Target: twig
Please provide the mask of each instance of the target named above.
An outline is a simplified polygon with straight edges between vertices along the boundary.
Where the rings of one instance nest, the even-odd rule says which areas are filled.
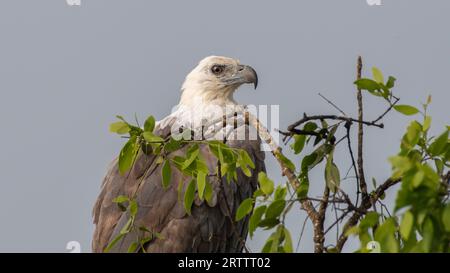
[[[327,102],[340,112],[342,115],[346,116],[348,115],[335,104],[320,93],[317,94],[321,97]]]
[[[375,190],[371,197],[362,200],[362,202],[358,208],[358,210],[355,210],[353,214],[349,219],[344,226],[343,230],[336,245],[337,250],[340,252],[348,238],[346,234],[347,231],[358,223],[358,221],[362,214],[361,212],[367,212],[373,205],[385,192],[388,189],[396,184],[401,181],[401,178],[397,178],[395,179],[389,178]]]
[[[296,252],[297,252],[300,245],[301,240],[303,236],[304,231],[306,226],[306,224],[309,218],[307,217],[306,216],[302,226],[299,237],[296,248]]]
[[[390,105],[379,117],[374,120],[375,123],[379,121],[384,118],[385,115],[391,111],[394,106],[398,103],[400,99],[394,96],[395,101],[392,103],[390,103]]]
[[[345,127],[347,131],[346,137],[347,139],[347,144],[350,156],[351,156],[352,166],[353,170],[354,170],[357,183],[356,182],[357,193],[356,202],[356,206],[358,205],[360,192],[360,185],[358,172],[356,166],[355,160],[351,144],[350,135],[350,133],[351,123],[346,122]]]
[[[358,119],[348,117],[344,116],[330,115],[318,115],[308,116],[304,114],[303,118],[294,123],[289,126],[288,126],[287,130],[290,131],[294,130],[296,127],[306,122],[313,120],[325,120],[323,119],[336,120],[349,121],[363,124],[369,126],[373,126],[381,128],[384,128],[384,124],[375,122],[373,121],[361,121]]]
[[[342,214],[325,230],[324,234],[327,234],[332,228],[346,217],[348,213],[350,213],[349,209],[342,213],[344,214]]]

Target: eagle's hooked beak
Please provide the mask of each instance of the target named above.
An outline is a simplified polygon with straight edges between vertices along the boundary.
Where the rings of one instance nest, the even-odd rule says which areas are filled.
[[[254,84],[254,88],[256,89],[258,84],[258,77],[256,72],[251,66],[245,65],[238,65],[238,69],[237,73],[230,78],[224,80],[226,84],[237,84],[252,83]]]

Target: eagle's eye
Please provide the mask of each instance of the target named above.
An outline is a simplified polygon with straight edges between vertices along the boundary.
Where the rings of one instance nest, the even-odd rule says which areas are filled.
[[[216,75],[217,75],[221,74],[224,70],[224,67],[220,65],[214,65],[213,67],[212,65],[211,72]]]

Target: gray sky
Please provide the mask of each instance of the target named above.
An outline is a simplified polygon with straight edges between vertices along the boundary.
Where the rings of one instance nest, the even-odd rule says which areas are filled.
[[[0,229],[0,252],[64,252],[66,243],[72,240],[80,241],[83,252],[90,251],[90,241],[93,230],[91,210],[108,162],[117,155],[123,141],[107,131],[116,114],[131,118],[137,113],[141,120],[151,114],[162,119],[178,101],[180,86],[185,76],[202,57],[214,54],[238,58],[258,71],[261,83],[256,91],[244,86],[237,92],[236,99],[243,104],[279,104],[282,128],[298,119],[302,114],[337,113],[316,94],[321,92],[350,114],[355,114],[354,87],[355,63],[358,53],[364,57],[365,75],[370,75],[370,66],[378,66],[384,73],[398,77],[396,92],[403,102],[418,105],[430,92],[434,98],[431,110],[435,134],[448,122],[448,78],[450,38],[448,34],[450,2],[443,0],[382,0],[383,6],[368,6],[365,0],[254,1],[173,1],[81,0],[81,7],[70,7],[63,1],[3,0],[0,11],[0,187],[0,215],[3,220]],[[393,113],[385,122],[386,128],[382,130],[371,128],[366,133],[366,176],[381,181],[391,173],[386,157],[397,153],[399,141],[409,118]],[[366,97],[367,119],[374,117],[385,109],[383,104]],[[277,166],[269,154],[267,162],[269,175],[277,181],[282,181]],[[304,218],[302,212],[291,216],[288,222],[292,230],[299,231]],[[267,234],[259,233],[249,244],[252,250],[259,251]],[[312,251],[311,233],[308,227],[299,251]],[[313,191],[322,187],[323,174],[318,170],[312,177]],[[338,159],[339,168],[347,169],[349,162],[345,155]],[[351,241],[348,250],[352,250],[358,245]],[[395,194],[389,194],[388,200],[395,198]]]

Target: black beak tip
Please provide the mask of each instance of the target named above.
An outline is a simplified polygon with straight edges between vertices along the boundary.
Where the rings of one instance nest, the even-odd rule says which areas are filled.
[[[258,76],[255,70],[252,68],[252,69],[254,76],[254,88],[256,91],[256,89],[258,85]]]

